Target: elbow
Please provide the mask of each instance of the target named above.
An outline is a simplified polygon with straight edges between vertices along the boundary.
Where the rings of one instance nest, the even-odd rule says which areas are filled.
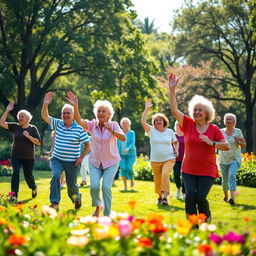
[[[126,141],[126,136],[124,135],[119,139],[122,141]]]

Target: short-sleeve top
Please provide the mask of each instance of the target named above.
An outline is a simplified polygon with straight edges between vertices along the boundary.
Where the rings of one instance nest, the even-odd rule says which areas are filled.
[[[133,130],[129,130],[126,134],[126,141],[122,142],[124,141],[117,140],[118,148],[119,152],[121,156],[125,155],[132,156],[136,155],[136,151],[135,142],[136,138],[135,133]],[[128,149],[128,153],[124,152],[125,149]]]
[[[80,155],[80,144],[89,142],[89,137],[82,127],[78,125],[74,120],[72,124],[68,129],[65,125],[62,119],[58,119],[51,117],[50,121],[51,129],[56,131],[53,151],[52,156],[62,161],[71,162],[75,162]]]
[[[150,130],[148,134],[148,135],[150,139],[150,146],[151,150],[150,155],[150,161],[153,162],[162,162],[176,158],[172,144],[172,143],[177,141],[176,137],[172,129],[167,128],[166,130],[162,132],[157,130],[154,126],[150,126]]]
[[[222,164],[230,164],[233,162],[237,161],[241,167],[242,158],[241,153],[241,148],[236,142],[234,138],[235,136],[239,138],[244,138],[241,130],[237,128],[234,128],[234,131],[232,135],[228,136],[225,131],[225,128],[222,128],[221,131],[223,134],[226,140],[228,141],[230,149],[227,151],[225,151],[219,150],[218,158],[218,162]]]
[[[39,139],[37,140],[41,141],[39,133],[35,125],[30,125],[26,128],[22,128],[19,124],[19,123],[12,122],[8,122],[8,130],[13,133],[13,139],[11,155],[20,159],[34,159],[35,144],[28,139],[28,138],[23,135],[23,132],[26,131],[33,137]]]
[[[210,176],[216,178],[218,177],[218,170],[217,166],[216,161],[215,147],[211,146],[204,142],[199,138],[200,133],[196,129],[194,120],[188,116],[184,116],[183,122],[183,126],[181,128],[184,134],[185,142],[185,152],[182,164],[182,172],[189,174],[201,176]],[[213,141],[220,141],[225,139],[219,128],[213,124],[209,124],[208,129],[202,134],[208,136],[209,139]]]
[[[118,151],[117,144],[117,138],[110,132],[104,127],[103,126],[101,131],[98,120],[93,119],[95,120],[87,121],[87,130],[91,135],[91,151],[90,155],[89,160],[90,163],[97,168],[98,168],[102,165],[104,169],[114,165],[118,163],[121,159]],[[122,131],[118,123],[114,121],[110,121],[111,126],[112,130],[116,131],[117,132],[122,132]]]

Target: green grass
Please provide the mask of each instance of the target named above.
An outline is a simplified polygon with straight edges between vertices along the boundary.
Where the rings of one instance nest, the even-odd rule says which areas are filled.
[[[134,191],[122,192],[123,186],[121,179],[115,182],[116,186],[112,188],[113,197],[112,210],[118,212],[127,212],[138,217],[143,217],[152,212],[164,215],[167,222],[174,223],[178,219],[185,219],[184,206],[184,201],[175,199],[176,189],[174,183],[171,183],[171,196],[169,200],[170,207],[160,207],[156,205],[157,196],[154,192],[154,186],[153,182],[147,181],[135,181]],[[240,193],[236,198],[236,205],[232,206],[222,201],[223,197],[222,187],[218,185],[214,185],[209,194],[208,199],[212,213],[213,223],[221,222],[223,225],[223,230],[228,229],[232,226],[239,230],[240,226],[244,217],[248,217],[254,220],[256,219],[255,211],[256,209],[256,188],[243,187],[239,186],[236,190]],[[38,196],[34,199],[31,198],[31,191],[27,186],[22,174],[20,185],[19,200],[30,205],[38,205],[39,209],[44,205],[49,205],[49,192],[51,175],[51,171],[36,171],[34,172],[38,189]],[[89,190],[89,186],[80,188],[80,192],[82,193],[82,206],[77,215],[82,216],[91,215],[94,209],[91,205],[91,199]],[[73,209],[73,205],[67,194],[67,189],[63,187],[61,194],[60,211],[64,212]],[[10,190],[10,177],[1,177],[0,184],[0,194],[7,194]],[[131,210],[127,204],[129,200],[134,200],[137,202],[134,210]],[[82,179],[79,177],[78,182]]]

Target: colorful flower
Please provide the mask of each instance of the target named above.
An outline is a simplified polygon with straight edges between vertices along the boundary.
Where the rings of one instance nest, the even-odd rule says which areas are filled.
[[[225,240],[232,243],[236,242],[239,243],[245,243],[245,239],[243,235],[240,235],[235,233],[231,231],[232,232],[230,232],[223,236],[223,240]]]
[[[225,244],[227,245],[222,245],[220,248],[220,252],[222,252],[229,255],[239,255],[241,248],[241,244]]]
[[[193,226],[193,224],[188,220],[178,220],[176,227],[176,231],[180,234],[184,236],[185,236],[189,233]]]
[[[211,234],[210,234],[209,238],[213,243],[218,244],[222,243],[223,239],[222,237],[214,233],[213,233]]]
[[[119,232],[121,237],[125,237],[131,233],[132,227],[131,222],[127,220],[119,220],[118,225]]]
[[[153,248],[151,247],[153,247],[153,243],[152,243],[151,239],[147,238],[139,238],[137,242],[139,247]]]
[[[207,255],[205,256],[209,256],[213,255],[213,249],[211,245],[205,244],[200,244],[197,249],[198,249],[198,251],[202,254]]]
[[[81,246],[85,246],[87,245],[89,241],[88,237],[84,236],[72,236],[67,239],[67,243],[72,246],[80,247]]]
[[[135,200],[132,200],[128,201],[128,204],[131,209],[134,209],[136,204],[136,201]]]
[[[26,237],[22,235],[17,234],[13,234],[9,237],[9,241],[8,239],[10,245],[14,247],[22,245],[24,245],[27,241]]]

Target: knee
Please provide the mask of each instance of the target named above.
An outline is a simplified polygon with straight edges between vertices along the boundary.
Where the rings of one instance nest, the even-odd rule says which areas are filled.
[[[196,198],[196,202],[197,204],[201,204],[205,202],[206,198],[201,196],[202,195],[197,195]]]
[[[105,187],[103,184],[102,189],[103,193],[107,193],[111,192],[111,187],[105,185]]]

